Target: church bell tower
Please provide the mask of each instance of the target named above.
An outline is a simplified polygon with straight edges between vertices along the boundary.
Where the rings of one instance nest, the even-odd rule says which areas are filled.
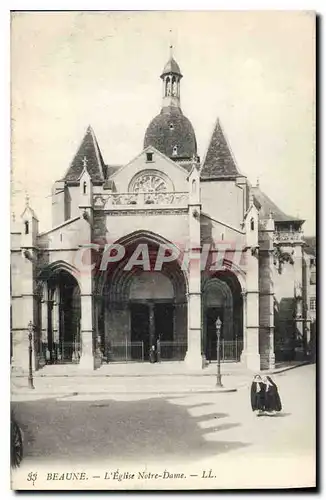
[[[180,81],[183,76],[181,73],[179,66],[173,57],[173,48],[171,44],[170,49],[170,56],[169,60],[165,66],[162,73],[160,77],[163,82],[163,99],[162,108],[171,106],[176,107],[180,107]]]

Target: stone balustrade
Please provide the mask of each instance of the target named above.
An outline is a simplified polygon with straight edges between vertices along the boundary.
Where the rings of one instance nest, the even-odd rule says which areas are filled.
[[[303,232],[297,231],[298,232],[292,231],[279,231],[274,233],[274,241],[277,243],[286,243],[299,242],[303,242]]]
[[[124,209],[128,208],[130,209],[142,207],[150,209],[152,204],[156,209],[158,205],[163,206],[181,206],[186,207],[188,203],[188,192],[161,192],[157,193],[142,192],[134,193],[116,193],[94,194],[94,209]]]

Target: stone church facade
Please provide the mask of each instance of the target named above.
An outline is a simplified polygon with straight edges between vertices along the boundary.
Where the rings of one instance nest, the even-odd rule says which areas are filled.
[[[162,110],[147,127],[142,151],[126,165],[109,165],[105,163],[92,128],[88,127],[74,158],[62,178],[54,183],[52,193],[52,227],[41,234],[38,229],[38,219],[28,201],[20,220],[11,223],[11,328],[12,364],[19,371],[28,367],[28,322],[34,323],[33,360],[35,370],[40,370],[50,364],[73,363],[89,371],[117,361],[147,362],[152,345],[160,361],[180,361],[190,370],[201,369],[208,362],[216,360],[216,319],[221,318],[222,359],[239,362],[256,371],[274,367],[275,359],[303,359],[309,352],[310,328],[308,301],[309,268],[302,231],[303,220],[284,214],[258,186],[253,186],[239,170],[221,125],[217,119],[207,152],[202,160],[198,157],[196,138],[193,126],[181,110],[180,97],[182,73],[172,56],[162,71]]]

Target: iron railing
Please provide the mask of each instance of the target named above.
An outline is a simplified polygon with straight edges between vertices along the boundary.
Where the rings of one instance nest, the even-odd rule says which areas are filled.
[[[187,350],[187,343],[179,341],[162,341],[158,343],[157,350],[157,361],[179,361],[184,360]]]
[[[243,349],[243,340],[238,339],[233,341],[227,341],[222,339],[220,342],[220,358],[221,362],[236,362],[240,361],[240,357]],[[217,358],[216,345],[210,348],[207,353],[206,356],[208,362],[214,361],[215,362]]]
[[[104,354],[103,358],[107,363],[112,362],[118,362],[139,361],[144,362],[144,342],[141,341],[133,342],[127,340],[120,342],[110,342],[104,350]]]
[[[42,342],[42,354],[46,364],[62,364],[69,363],[78,364],[80,360],[81,354],[81,342],[74,341],[76,342],[63,342],[53,343],[52,346],[46,343]]]

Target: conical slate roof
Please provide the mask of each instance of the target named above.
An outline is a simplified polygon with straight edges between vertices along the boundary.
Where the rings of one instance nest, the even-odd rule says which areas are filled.
[[[105,168],[104,161],[94,133],[90,125],[87,129],[80,146],[64,178],[67,181],[78,181],[85,165],[92,181],[103,181],[104,177],[103,173]]]
[[[219,120],[217,120],[210,142],[203,164],[201,171],[201,179],[215,179],[221,177],[237,177],[241,175],[238,171],[235,162],[221,126]]]
[[[164,75],[172,73],[182,76],[180,68],[178,64],[173,57],[170,57],[169,61],[166,64],[161,75],[161,79]]]

